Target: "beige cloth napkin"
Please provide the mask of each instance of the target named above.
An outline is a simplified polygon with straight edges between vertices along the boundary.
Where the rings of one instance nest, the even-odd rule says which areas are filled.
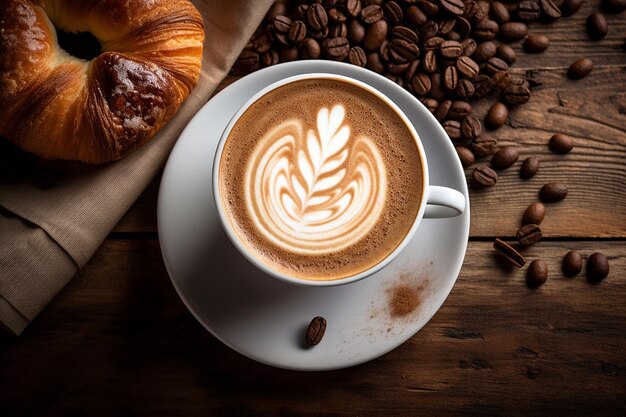
[[[202,73],[197,87],[167,126],[160,131],[153,141],[117,162],[98,167],[78,167],[54,189],[42,191],[28,184],[0,186],[0,231],[0,324],[8,331],[19,335],[29,323],[87,262],[120,219],[163,166],[174,144],[188,122],[207,100],[226,74],[271,5],[272,0],[193,0],[204,18],[206,38],[204,49]]]

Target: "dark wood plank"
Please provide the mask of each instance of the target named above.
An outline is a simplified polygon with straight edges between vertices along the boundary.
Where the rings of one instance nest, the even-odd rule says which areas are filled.
[[[626,325],[626,242],[541,242],[527,252],[530,258],[541,256],[549,262],[550,280],[538,290],[528,289],[524,282],[525,270],[507,270],[494,255],[490,242],[471,242],[460,278],[444,306],[423,330],[400,348],[371,363],[341,371],[321,373],[288,372],[260,365],[231,351],[202,329],[186,310],[172,288],[164,268],[156,240],[107,240],[89,264],[18,339],[0,335],[0,400],[3,415],[117,415],[322,416],[456,415],[461,416],[623,416],[626,412]],[[600,249],[610,257],[611,274],[602,284],[590,285],[583,276],[570,279],[560,276],[559,265],[564,252],[575,247],[587,254]]]

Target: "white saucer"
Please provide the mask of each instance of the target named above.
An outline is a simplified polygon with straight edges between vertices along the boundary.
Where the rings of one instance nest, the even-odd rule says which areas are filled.
[[[257,361],[278,367],[299,370],[328,370],[348,367],[374,359],[399,346],[422,328],[441,306],[454,285],[464,259],[469,233],[469,199],[464,172],[451,142],[429,111],[408,93],[389,80],[370,71],[347,64],[325,61],[298,61],[260,70],[236,82],[212,98],[198,113],[183,132],[168,160],[161,183],[158,204],[158,226],[162,255],[174,287],[191,312],[214,336],[235,350]],[[343,74],[372,85],[393,100],[407,115],[420,135],[427,155],[431,184],[452,187],[464,193],[468,204],[463,215],[449,219],[424,219],[410,244],[391,264],[374,275],[358,282],[338,287],[314,288],[297,286],[276,280],[255,269],[231,243],[221,228],[212,195],[211,171],[217,143],[224,128],[239,107],[262,88],[283,78],[309,72]],[[393,288],[402,283],[420,288],[421,305],[414,312],[402,317],[392,318],[389,302]],[[319,345],[309,348],[304,345],[304,333],[311,319],[319,314],[328,320],[327,332]]]

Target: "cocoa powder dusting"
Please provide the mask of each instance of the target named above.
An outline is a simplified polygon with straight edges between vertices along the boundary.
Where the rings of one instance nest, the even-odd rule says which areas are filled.
[[[391,314],[392,317],[403,317],[415,311],[418,306],[420,301],[417,289],[407,285],[400,285],[392,289],[390,304]]]

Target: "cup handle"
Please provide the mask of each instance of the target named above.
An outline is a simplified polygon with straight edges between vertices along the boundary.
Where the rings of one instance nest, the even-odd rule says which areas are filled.
[[[424,218],[448,218],[460,215],[464,212],[466,205],[466,200],[464,195],[458,191],[451,188],[438,186],[429,186],[427,204],[424,215]]]

